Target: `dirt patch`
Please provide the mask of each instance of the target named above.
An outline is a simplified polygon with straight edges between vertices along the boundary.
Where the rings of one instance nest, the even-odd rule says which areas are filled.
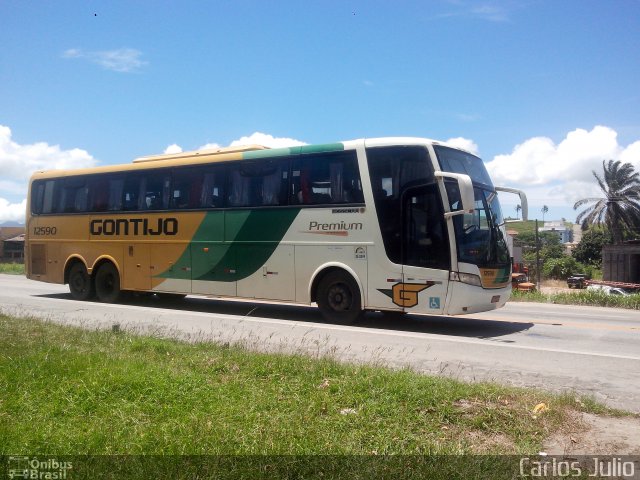
[[[620,418],[594,415],[587,413],[573,411],[569,413],[572,421],[567,422],[565,431],[555,434],[546,440],[543,445],[543,451],[550,455],[640,455],[640,417],[626,417]]]
[[[545,280],[541,282],[540,292],[544,294],[548,294],[565,293],[579,291],[568,287],[566,280]]]

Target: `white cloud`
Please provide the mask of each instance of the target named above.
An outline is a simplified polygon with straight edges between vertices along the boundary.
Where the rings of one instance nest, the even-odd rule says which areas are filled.
[[[515,147],[511,154],[498,155],[486,165],[491,175],[499,184],[507,181],[521,185],[542,185],[555,182],[580,181],[591,182],[592,176],[591,171],[600,169],[602,160],[615,159],[632,155],[617,143],[617,132],[607,126],[596,126],[590,132],[580,128],[571,132],[557,145],[548,137],[534,137]],[[628,147],[635,151],[640,149],[637,143]]]
[[[101,66],[106,69],[122,73],[130,73],[138,71],[149,63],[140,59],[143,53],[138,50],[130,48],[126,48],[104,51],[84,51],[81,49],[73,48],[67,50],[62,54],[63,58],[74,59],[83,59]]]
[[[640,141],[636,141],[630,145],[625,148],[621,153],[619,158],[622,162],[631,163],[637,171],[640,171]]]
[[[96,165],[96,161],[87,151],[80,149],[63,150],[57,145],[50,145],[44,142],[22,145],[13,141],[11,129],[0,124],[0,171],[2,175],[0,182],[0,190],[4,198],[0,198],[0,223],[9,220],[16,220],[15,216],[19,214],[19,220],[24,221],[24,204],[29,178],[33,172],[40,170],[86,168]]]
[[[468,151],[474,154],[474,155],[478,155],[479,150],[477,144],[473,140],[467,139],[463,137],[455,137],[457,138],[452,138],[446,141],[445,143],[453,147],[460,148]]]
[[[182,153],[182,148],[178,145],[174,143],[170,145],[164,150],[164,154],[173,154]]]
[[[219,144],[215,143],[208,143],[204,145],[203,145],[198,148],[198,150],[216,150],[221,148],[221,146]]]
[[[13,221],[21,223],[24,223],[25,219],[26,205],[26,199],[24,199],[18,203],[11,203],[7,200],[3,198],[0,198],[0,224],[9,221]]]
[[[252,135],[243,137],[230,143],[230,146],[240,146],[256,144],[272,148],[278,148],[307,145],[306,143],[295,139],[283,137],[274,137],[271,135],[259,132],[254,132]]]
[[[495,184],[512,186],[523,189],[527,195],[530,205],[545,205],[563,207],[570,210],[576,201],[582,198],[601,195],[591,171],[601,172],[602,162],[611,159],[632,163],[636,169],[640,169],[640,140],[625,147],[618,143],[616,130],[605,126],[596,126],[591,130],[577,129],[571,132],[558,144],[548,137],[533,137],[516,146],[510,154],[498,155],[486,165]]]
[[[275,137],[271,135],[260,132],[255,132],[248,136],[244,136],[231,142],[228,146],[230,147],[234,147],[250,145],[260,145],[272,148],[278,148],[298,146],[307,145],[307,143],[295,139],[284,137]],[[208,143],[198,147],[198,150],[209,150],[223,148],[219,143]],[[165,153],[175,153],[172,151],[167,151],[170,147],[178,152],[182,152],[182,147],[178,145],[174,144],[166,148]]]

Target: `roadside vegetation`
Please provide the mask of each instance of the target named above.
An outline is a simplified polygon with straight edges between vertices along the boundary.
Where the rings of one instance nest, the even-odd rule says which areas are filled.
[[[0,263],[0,273],[10,274],[23,275],[25,274],[24,264],[20,263]]]
[[[534,292],[523,292],[514,290],[512,292],[511,301],[548,303],[572,305],[597,306],[640,310],[640,294],[635,294],[626,296],[616,295],[609,295],[601,291],[583,290],[576,290],[568,292],[562,292],[547,294],[536,291]]]
[[[513,244],[522,248],[524,265],[528,270],[530,279],[542,278],[549,279],[565,279],[578,273],[585,274],[587,278],[597,279],[602,277],[602,262],[601,253],[604,245],[619,244],[625,241],[640,239],[640,173],[636,172],[632,164],[619,161],[602,161],[602,172],[591,171],[601,192],[600,196],[581,199],[574,204],[574,210],[584,209],[578,213],[576,220],[583,232],[582,238],[571,254],[567,253],[554,232],[539,232],[536,243],[535,221],[508,223],[508,229],[517,232]],[[548,211],[548,206],[543,206],[541,210],[543,218]],[[520,208],[519,204],[515,209],[518,216]],[[568,229],[572,225],[565,222]]]
[[[1,455],[147,454],[162,455],[423,455],[468,453],[530,455],[539,453],[544,438],[567,427],[575,412],[613,413],[590,400],[486,383],[467,384],[450,379],[427,376],[410,370],[393,370],[373,365],[346,365],[326,356],[314,358],[302,355],[255,353],[239,345],[187,342],[138,335],[128,332],[92,331],[35,320],[0,315],[0,421]],[[501,459],[488,457],[486,466],[476,466],[486,479]]]

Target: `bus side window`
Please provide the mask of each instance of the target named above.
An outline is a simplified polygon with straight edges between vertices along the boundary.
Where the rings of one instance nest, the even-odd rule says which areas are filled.
[[[142,176],[140,184],[140,196],[139,209],[144,210],[167,210],[169,202],[169,196],[170,178],[167,171],[152,171]]]
[[[88,190],[85,177],[68,177],[61,181],[61,191],[58,198],[58,205],[56,209],[56,213],[79,213],[87,211]]]
[[[32,187],[31,206],[31,210],[33,214],[38,214],[43,213],[44,196],[45,190],[45,185],[46,185],[44,181],[35,181]]]
[[[173,170],[170,200],[170,207],[177,209],[192,209],[200,207],[201,196],[203,181],[202,171],[194,168],[181,168]]]
[[[109,184],[104,175],[93,175],[88,181],[88,186],[91,198],[89,201],[89,211],[94,212],[103,212],[108,210],[109,190]]]
[[[122,210],[129,211],[134,211],[139,209],[139,201],[142,197],[140,196],[141,184],[141,178],[138,176],[134,176],[123,179],[122,200]]]
[[[292,187],[297,190],[291,192],[291,202],[297,204],[329,204],[362,203],[363,199],[362,187],[357,164],[356,152],[336,152],[321,154],[304,155],[293,162],[292,173]]]
[[[262,178],[262,184],[261,201],[260,205],[268,206],[269,205],[286,205],[287,202],[286,195],[288,183],[288,162],[276,161],[266,169]]]
[[[108,211],[119,211],[123,210],[123,202],[124,182],[124,178],[113,178],[108,181],[109,186],[108,189]]]
[[[43,201],[42,213],[52,213],[54,204],[54,194],[56,190],[56,180],[47,180],[45,183],[45,187]]]
[[[250,177],[242,175],[239,166],[234,166],[236,167],[231,169],[229,177],[229,190],[228,206],[233,207],[249,206],[250,202],[250,192],[251,186]]]
[[[200,174],[205,173],[201,176],[203,177],[203,182],[200,202],[200,206],[204,208],[220,208],[224,206],[224,188],[226,177],[226,171],[224,166],[207,166]]]
[[[288,162],[280,160],[269,160],[252,162],[240,163],[231,167],[229,181],[229,206],[235,207],[258,206],[271,206],[286,205],[286,194],[288,186]]]

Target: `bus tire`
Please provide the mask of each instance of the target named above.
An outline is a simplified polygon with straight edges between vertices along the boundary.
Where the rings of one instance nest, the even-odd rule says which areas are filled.
[[[95,294],[94,284],[92,278],[88,273],[84,264],[80,262],[76,262],[71,267],[69,271],[68,283],[71,294],[74,299],[83,301],[91,299]]]
[[[115,303],[119,300],[121,296],[119,272],[112,263],[105,263],[99,267],[95,277],[95,288],[98,299],[102,302],[107,303]]]
[[[322,278],[318,286],[316,300],[319,308],[324,318],[329,322],[341,324],[353,324],[362,314],[360,290],[356,282],[351,275],[343,271],[336,270],[328,273]]]

